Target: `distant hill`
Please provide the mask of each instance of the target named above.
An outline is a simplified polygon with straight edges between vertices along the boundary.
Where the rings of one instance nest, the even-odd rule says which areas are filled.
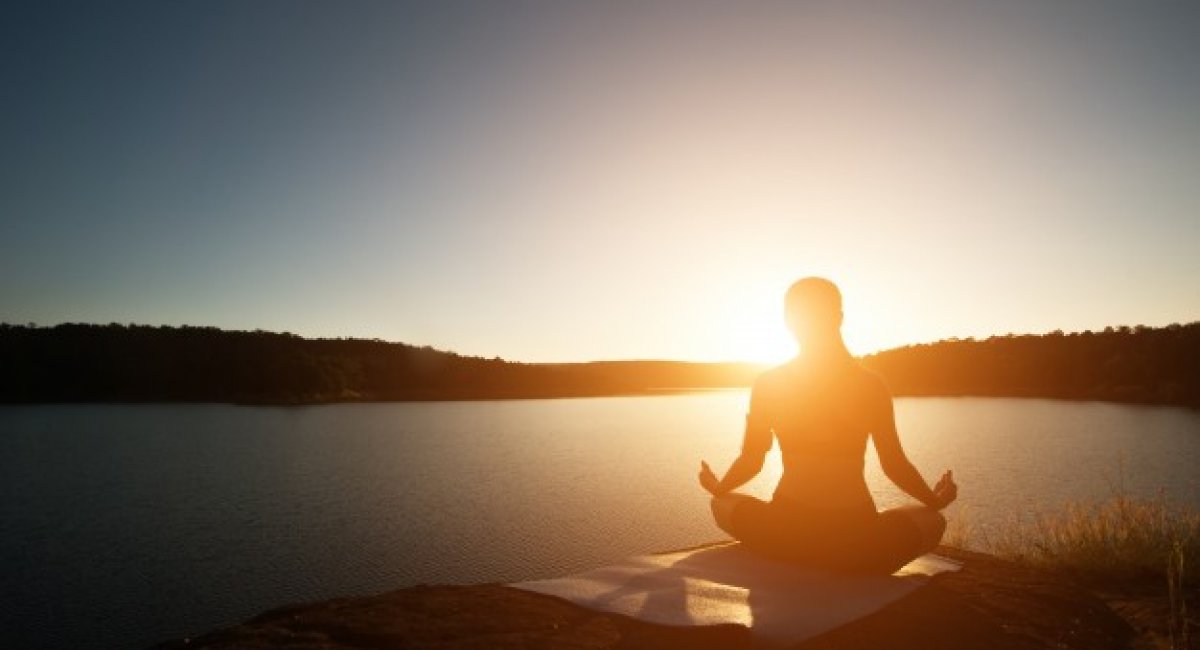
[[[289,333],[226,331],[211,327],[67,324],[45,327],[0,324],[0,403],[73,402],[215,402],[288,404],[339,401],[451,399],[489,399],[644,394],[666,391],[748,386],[763,366],[744,363],[695,363],[664,361],[617,361],[586,363],[536,364],[463,356],[426,347],[361,339],[305,339]],[[1200,321],[1185,325],[1107,328],[1102,332],[991,337],[985,340],[954,340],[896,348],[863,357],[863,363],[881,374],[897,396],[955,395],[1037,397],[1200,406]]]
[[[649,393],[657,391],[747,386],[763,367],[744,363],[692,363],[665,361],[632,361],[554,364],[532,364],[465,356],[424,347],[362,339],[305,339],[289,333],[226,331],[211,327],[65,324],[52,327],[0,325],[0,401],[11,403],[48,402],[194,402],[295,403],[372,400],[469,399],[583,396]]]
[[[896,395],[921,396],[951,396],[956,395],[1033,397],[1200,406],[1200,321],[1184,325],[1174,324],[1164,327],[1109,327],[1100,332],[1068,333],[1057,331],[1044,335],[1008,335],[979,340],[953,340],[896,348],[863,357],[863,363],[884,377]]]

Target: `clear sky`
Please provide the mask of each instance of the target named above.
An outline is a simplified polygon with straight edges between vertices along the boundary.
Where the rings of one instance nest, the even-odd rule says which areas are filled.
[[[781,319],[781,294],[799,276],[826,275],[844,288],[847,342],[855,353],[943,338],[1200,320],[1200,12],[1188,2],[488,2],[351,2],[6,2],[0,14],[0,321],[186,324],[402,341],[475,355],[532,361],[644,358],[775,360],[789,350]]]

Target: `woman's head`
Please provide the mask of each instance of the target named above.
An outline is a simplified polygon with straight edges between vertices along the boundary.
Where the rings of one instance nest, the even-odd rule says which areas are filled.
[[[789,328],[802,346],[815,344],[819,345],[824,341],[840,340],[840,328],[843,320],[841,293],[833,282],[819,277],[806,277],[792,284],[785,297],[785,318]]]

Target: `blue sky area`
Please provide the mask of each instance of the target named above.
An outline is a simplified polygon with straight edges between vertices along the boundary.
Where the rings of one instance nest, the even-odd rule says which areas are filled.
[[[257,2],[7,2],[0,11],[0,321],[185,324],[396,340],[474,354],[534,361],[640,358],[775,360],[790,351],[779,317],[782,292],[798,276],[824,274],[843,286],[848,343],[858,352],[941,338],[1200,320],[1200,14],[1195,3],[1015,2],[593,2]]]

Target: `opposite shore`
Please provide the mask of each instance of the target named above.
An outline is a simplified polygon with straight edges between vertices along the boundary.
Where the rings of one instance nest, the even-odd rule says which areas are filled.
[[[228,331],[210,327],[66,324],[48,327],[0,324],[0,357],[6,360],[5,372],[0,373],[0,403],[144,402],[205,402],[268,405],[291,405],[351,402],[554,398],[657,394],[749,386],[765,365],[739,362],[709,363],[650,360],[570,363],[527,363],[460,355],[427,347],[362,339],[306,339],[287,333]],[[864,356],[860,362],[882,376],[896,396],[957,396],[1041,398],[1200,407],[1200,322],[1159,327],[1109,327],[1104,331],[992,337],[986,340],[956,339],[892,349]]]

